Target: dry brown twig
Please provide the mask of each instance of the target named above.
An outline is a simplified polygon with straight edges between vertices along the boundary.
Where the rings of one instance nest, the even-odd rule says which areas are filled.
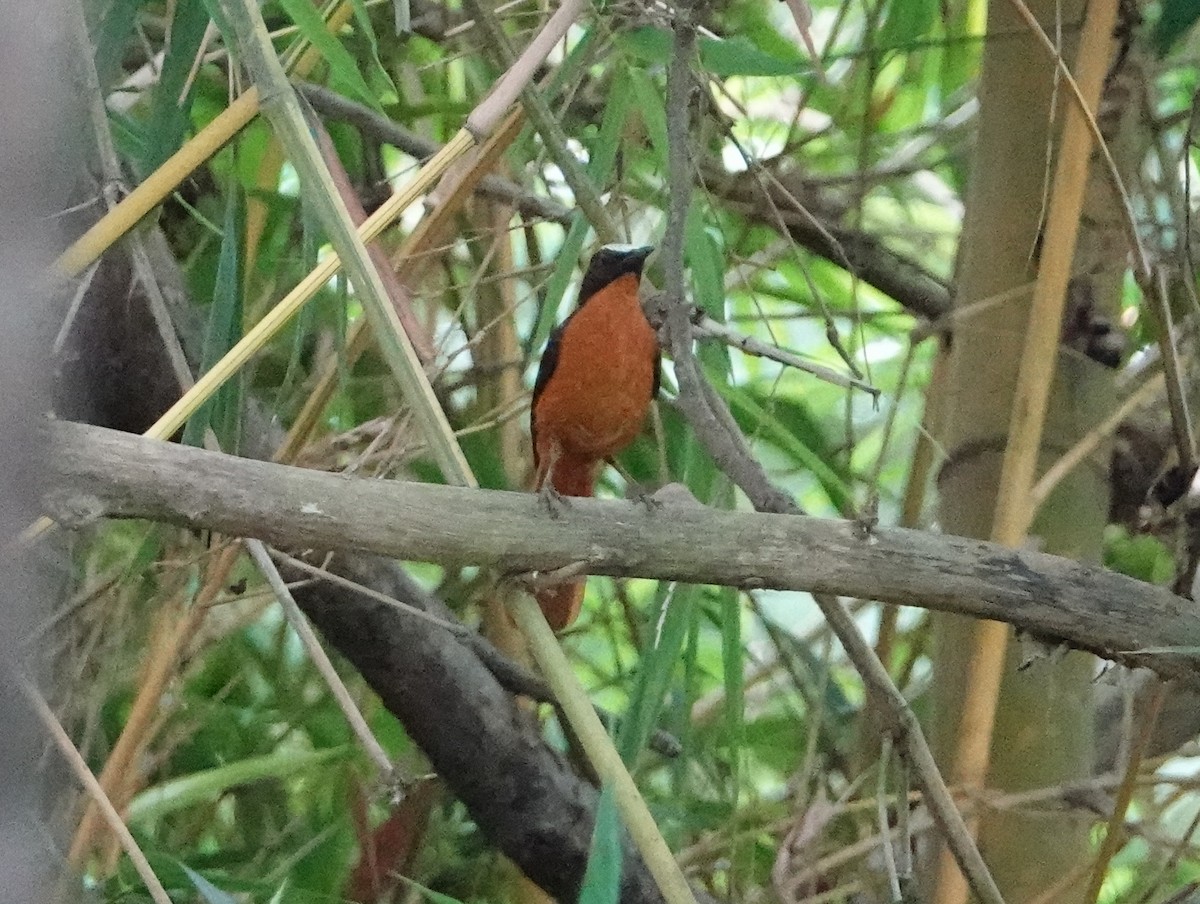
[[[38,690],[24,678],[18,678],[18,685],[43,724],[76,777],[85,788],[98,812],[115,836],[156,904],[171,904],[171,900],[143,853],[103,788]]]

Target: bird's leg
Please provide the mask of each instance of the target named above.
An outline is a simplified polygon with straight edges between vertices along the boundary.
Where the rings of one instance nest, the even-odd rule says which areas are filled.
[[[626,483],[628,497],[642,505],[652,514],[660,508],[662,504],[649,489],[633,478],[625,468],[614,458],[609,457],[606,461],[621,474]]]
[[[570,505],[568,498],[556,489],[553,482],[554,469],[561,455],[561,448],[556,441],[551,447],[538,489],[539,502],[544,507],[551,518],[558,518],[564,509]]]
[[[570,506],[569,499],[554,487],[548,480],[539,491],[539,501],[546,510],[550,517],[556,519],[561,516],[562,511]]]

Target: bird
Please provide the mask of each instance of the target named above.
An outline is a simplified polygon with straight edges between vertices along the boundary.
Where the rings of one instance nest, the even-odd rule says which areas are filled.
[[[532,398],[530,423],[535,469],[534,487],[554,513],[567,497],[593,496],[596,478],[605,463],[632,443],[642,429],[651,401],[657,396],[660,387],[661,355],[655,331],[644,314],[638,295],[642,271],[654,246],[633,247],[608,245],[598,250],[590,260],[581,283],[576,309],[552,332],[540,362]],[[585,580],[579,579],[540,590],[535,595],[551,628],[561,632],[580,614]]]

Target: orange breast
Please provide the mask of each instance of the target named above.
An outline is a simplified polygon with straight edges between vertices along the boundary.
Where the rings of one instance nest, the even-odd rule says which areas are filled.
[[[560,446],[563,455],[599,461],[612,456],[628,445],[640,431],[651,400],[657,356],[657,340],[640,307],[637,294],[638,279],[630,273],[616,280],[590,298],[574,315],[561,336],[556,369],[539,398],[534,415],[537,421],[539,456],[555,442]]]

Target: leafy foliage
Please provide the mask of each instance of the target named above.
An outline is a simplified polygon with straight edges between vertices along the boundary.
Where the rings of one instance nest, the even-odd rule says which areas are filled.
[[[913,299],[850,271],[847,248],[866,236],[885,269],[913,262],[950,298],[982,52],[987,44],[979,2],[813,3],[824,76],[804,51],[781,2],[739,0],[714,13],[700,42],[694,140],[697,194],[687,224],[685,251],[694,305],[714,321],[843,373],[851,366],[882,391],[878,403],[774,361],[703,340],[699,358],[772,478],[815,515],[853,517],[875,500],[883,523],[898,522],[936,344],[917,340]],[[625,716],[617,743],[691,879],[734,901],[886,892],[870,840],[878,830],[863,690],[804,595],[590,580],[583,620],[564,640],[595,699]],[[160,879],[179,899],[339,901],[373,834],[399,807],[364,756],[327,687],[253,571],[239,563],[184,641],[116,795]],[[524,408],[537,354],[566,309],[595,235],[543,136],[526,126],[493,168],[525,196],[567,206],[561,221],[497,197],[494,182],[412,255],[397,253],[428,213],[417,204],[382,241],[436,357],[428,366],[470,464],[484,486],[525,489],[530,465]],[[349,122],[317,110],[355,190],[369,210],[420,163],[371,125],[383,117],[434,143],[448,141],[504,68],[481,30],[453,4],[413,4],[414,34],[394,34],[389,5],[357,3],[337,30],[310,0],[268,0],[262,12],[289,60],[302,39],[319,52],[305,77],[359,104]],[[180,185],[157,219],[206,331],[190,340],[206,370],[330,249],[302,205],[305,191],[263,121],[255,121]],[[325,371],[335,386],[295,463],[371,478],[441,479],[384,364],[370,347],[359,355],[351,338],[364,316],[352,285],[332,280],[246,372],[188,424],[186,441],[201,443],[209,426],[227,449],[255,428],[241,421],[251,401],[281,426],[292,426]],[[67,721],[98,772],[128,724],[147,658],[187,617],[222,550],[219,542],[165,529],[115,525],[98,528],[76,556],[72,596],[61,612],[73,666],[61,687]],[[611,3],[586,18],[550,58],[543,89],[593,190],[628,241],[658,242],[669,202],[664,85],[670,23],[650,5]],[[143,178],[227,108],[230,84],[242,84],[201,0],[116,2],[92,18],[95,59],[122,162]],[[519,900],[523,892],[459,804],[445,795],[431,808],[399,892],[441,902]],[[1144,83],[1157,139],[1139,151],[1153,175],[1132,183],[1142,225],[1177,233],[1190,198],[1165,182],[1194,168],[1189,119],[1197,69],[1189,63]],[[670,403],[670,365],[652,427],[620,461],[631,480],[650,486],[677,479],[708,505],[744,504]],[[1105,900],[1132,901],[1197,877],[1163,842],[1192,851],[1175,814],[1147,844],[1125,851]],[[1113,529],[1106,563],[1145,580],[1165,582],[1175,573],[1168,516],[1149,537],[1142,522]],[[615,809],[604,794],[582,901],[614,901],[620,865]],[[930,670],[927,619],[906,612],[898,622],[893,670],[904,692],[919,700]],[[350,668],[341,671],[386,752],[412,774],[425,768],[419,750]],[[413,565],[413,572],[470,623],[481,620],[480,576]],[[100,844],[88,866],[110,901],[147,900],[129,865]],[[542,20],[538,3],[502,6],[511,42],[523,47]],[[1167,1],[1153,35],[1161,52],[1178,42],[1196,16]],[[646,749],[653,728],[673,732],[683,749],[673,762]],[[627,480],[607,470],[600,492],[623,495]],[[1142,30],[1128,53],[1144,55]],[[550,719],[546,736],[565,743]]]

